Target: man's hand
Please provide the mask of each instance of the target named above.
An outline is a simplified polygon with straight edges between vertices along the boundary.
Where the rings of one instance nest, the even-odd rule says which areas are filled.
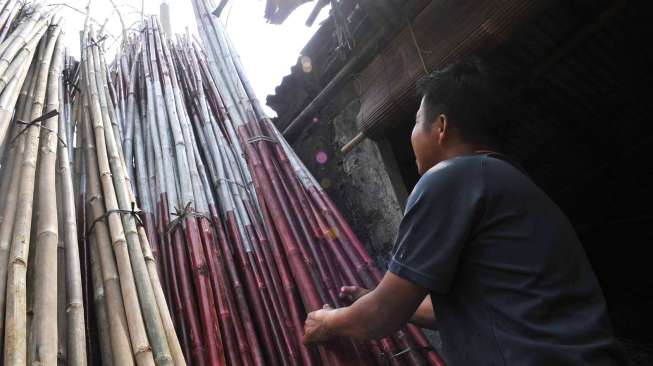
[[[356,286],[344,286],[340,288],[339,298],[346,299],[353,303],[363,296],[369,293],[370,290]]]
[[[369,292],[364,289],[354,286],[347,286],[341,290],[341,295],[358,299],[350,306],[334,309],[327,308],[310,313],[306,320],[303,339],[304,343],[309,343],[325,341],[335,337],[349,337],[358,340],[376,339],[392,333],[409,321],[416,310],[427,294],[428,290],[420,287],[392,273],[388,272],[374,290]]]
[[[328,340],[333,337],[327,324],[327,319],[330,313],[331,313],[335,310],[328,305],[324,305],[323,309],[322,309],[309,313],[305,322],[303,342],[305,344],[323,342]]]

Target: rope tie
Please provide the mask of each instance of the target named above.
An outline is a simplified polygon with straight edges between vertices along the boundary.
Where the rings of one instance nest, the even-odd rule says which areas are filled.
[[[416,350],[408,346],[408,348],[407,348],[389,356],[384,353],[382,353],[382,357],[386,357],[386,364],[391,364],[391,360],[402,356],[410,352],[414,352]],[[433,350],[433,346],[425,346],[421,347],[417,347],[417,349],[426,351]]]
[[[267,136],[261,135],[257,135],[259,136],[254,136],[247,139],[247,143],[253,143],[261,141],[267,141],[273,143],[278,143],[278,141],[274,138]]]
[[[217,181],[217,183],[224,182],[231,184],[236,185],[242,188],[247,190],[249,188],[244,184],[240,183],[232,179],[222,178],[218,178]]]
[[[95,226],[98,222],[108,218],[112,214],[117,213],[121,215],[130,215],[135,219],[137,226],[144,226],[142,218],[143,212],[140,210],[136,210],[135,207],[136,207],[135,202],[131,202],[131,210],[116,209],[108,210],[102,215],[98,217],[93,221],[91,225],[87,231],[87,236],[93,232]]]
[[[412,349],[409,347],[405,349],[394,354],[390,356],[391,359],[399,357],[409,352],[412,352]]]
[[[97,40],[90,40],[87,46],[85,47],[90,48],[96,46],[100,47],[100,43],[101,43],[107,39],[107,35],[104,35]]]
[[[71,76],[67,69],[63,74],[63,80],[66,86],[72,86],[76,91],[81,93],[81,89],[79,87],[72,79],[72,74]]]
[[[167,235],[174,231],[177,227],[181,225],[186,218],[191,217],[204,218],[208,220],[213,227],[213,223],[210,217],[204,214],[194,211],[191,205],[193,201],[189,201],[183,209],[175,208],[175,212],[170,212],[170,215],[177,217],[167,225],[166,231]]]
[[[36,127],[49,132],[55,134],[60,143],[65,147],[67,147],[67,145],[58,132],[45,126],[39,123],[48,119],[59,115],[59,112],[55,109],[40,116],[29,122],[18,119],[14,122],[25,126],[11,139],[10,144],[15,143],[17,139],[31,127]]]

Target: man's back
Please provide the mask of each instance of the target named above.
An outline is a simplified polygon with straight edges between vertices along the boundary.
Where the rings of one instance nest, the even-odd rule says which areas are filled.
[[[430,290],[447,360],[453,365],[613,365],[626,363],[613,336],[602,292],[572,226],[558,207],[519,169],[498,157],[484,154],[457,157],[438,164],[423,176],[409,199],[390,267],[391,271]]]

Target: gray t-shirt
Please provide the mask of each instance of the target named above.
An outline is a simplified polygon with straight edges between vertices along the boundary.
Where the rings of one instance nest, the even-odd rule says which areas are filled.
[[[613,335],[602,292],[573,228],[558,206],[514,164],[498,154],[477,154],[458,157],[437,164],[421,178],[409,197],[389,267],[389,271],[430,291],[448,366],[501,365],[527,366],[600,365],[622,365],[628,363]]]

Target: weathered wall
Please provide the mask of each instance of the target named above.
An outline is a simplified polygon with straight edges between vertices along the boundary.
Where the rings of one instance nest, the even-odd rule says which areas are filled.
[[[373,255],[379,265],[384,268],[390,252],[402,214],[401,206],[394,192],[378,146],[374,141],[366,140],[348,154],[344,155],[338,150],[358,132],[356,128],[356,118],[359,108],[359,102],[351,87],[346,89],[326,107],[318,118],[295,142],[293,146],[312,173],[327,191],[348,220],[355,232]]]

